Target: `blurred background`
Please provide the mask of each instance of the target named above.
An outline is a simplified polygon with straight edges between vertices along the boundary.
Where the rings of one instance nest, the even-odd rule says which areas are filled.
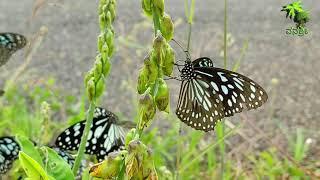
[[[247,76],[259,83],[269,94],[269,101],[259,109],[239,114],[227,119],[226,123],[228,130],[239,126],[231,136],[226,139],[225,174],[229,173],[232,178],[249,177],[253,179],[260,177],[286,178],[296,176],[304,178],[310,172],[320,175],[320,147],[319,143],[320,111],[320,77],[318,73],[320,52],[320,1],[304,0],[302,5],[310,12],[311,20],[306,26],[310,32],[306,36],[286,35],[286,29],[295,26],[293,22],[285,18],[285,13],[279,10],[290,1],[264,1],[248,0],[244,2],[228,1],[228,68],[232,68],[235,62],[243,55],[238,72]],[[52,119],[55,129],[48,138],[48,142],[61,130],[77,119],[82,119],[85,105],[83,78],[86,72],[92,67],[97,49],[96,39],[99,32],[97,13],[98,1],[76,0],[0,0],[0,32],[15,32],[25,35],[32,44],[35,37],[42,37],[39,47],[28,62],[25,58],[26,48],[15,53],[7,64],[0,68],[0,90],[11,80],[14,90],[1,99],[1,107],[8,112],[1,115],[0,135],[22,133],[35,137],[38,133],[26,128],[18,129],[6,128],[15,126],[11,123],[25,120],[32,121],[39,116],[39,110],[42,102],[47,101],[52,107]],[[138,0],[133,1],[117,0],[117,18],[114,25],[116,34],[116,50],[112,59],[111,73],[107,80],[107,88],[100,105],[118,114],[121,120],[135,120],[138,96],[136,90],[137,74],[143,63],[143,58],[151,48],[153,37],[153,25],[151,20],[144,16]],[[194,59],[203,55],[212,58],[218,67],[223,67],[223,25],[224,1],[195,0],[194,24],[192,25],[191,46],[190,55]],[[179,122],[174,113],[178,97],[179,83],[170,79],[171,114],[159,113],[145,137],[146,144],[153,149],[160,174],[174,176],[176,168],[176,143],[181,138],[178,133]],[[194,179],[211,179],[219,176],[221,167],[218,146],[212,148],[191,165],[185,168],[189,172],[181,172],[181,178]],[[181,157],[181,163],[187,162],[198,153],[217,141],[215,132],[206,133],[198,132],[182,124],[182,133],[187,135]],[[188,27],[185,16],[184,1],[180,0],[171,1],[165,0],[166,11],[173,19],[175,26],[174,39],[186,48]],[[176,50],[176,59],[184,60],[185,56],[182,50],[172,41],[171,46]],[[48,29],[47,33],[40,35],[40,27]]]

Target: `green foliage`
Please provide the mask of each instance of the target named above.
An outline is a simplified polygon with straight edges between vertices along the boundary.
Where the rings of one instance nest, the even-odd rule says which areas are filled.
[[[112,24],[114,22],[116,14],[116,0],[99,0],[98,12],[100,29],[100,34],[97,41],[99,54],[97,54],[94,65],[92,69],[88,71],[84,78],[86,90],[89,102],[90,103],[86,118],[86,122],[85,127],[83,134],[81,138],[81,142],[79,146],[78,153],[72,170],[75,176],[76,175],[85,151],[86,144],[93,119],[94,110],[98,99],[103,94],[105,87],[105,79],[109,73],[111,67],[110,58],[112,57],[114,50],[114,30]]]
[[[58,155],[56,151],[55,151],[50,148],[46,147],[42,147],[41,149],[44,155],[46,164],[45,167],[47,174],[53,177],[57,180],[70,180],[74,179],[74,175],[73,174],[70,166],[62,157]]]
[[[22,151],[22,152],[19,153],[19,160],[21,164],[21,165],[25,171],[28,179],[40,179],[49,180],[53,180],[54,178],[48,175],[40,164],[31,157]]]
[[[293,152],[292,151],[293,157],[297,162],[301,162],[306,156],[308,152],[309,148],[309,145],[306,140],[304,136],[304,134],[303,129],[299,128],[296,131],[295,137],[293,137],[289,138],[289,142],[290,148]]]
[[[303,9],[301,1],[296,1],[292,3],[284,6],[283,7],[281,11],[285,11],[286,13],[286,18],[288,18],[293,19],[293,20],[296,24],[297,27],[304,27],[305,23],[307,23],[310,19],[309,13],[305,10]]]
[[[33,179],[54,179],[58,180],[69,179],[74,179],[74,177],[70,167],[68,163],[53,150],[47,147],[43,147],[38,149],[33,142],[29,141],[28,138],[21,136],[17,136],[16,138],[21,148],[21,152],[19,154],[19,160],[21,165],[25,172],[27,177]]]
[[[44,166],[40,154],[36,148],[35,147],[33,142],[32,144],[32,142],[28,140],[28,138],[20,136],[17,136],[17,140],[23,152],[27,155],[33,158],[33,160],[37,162],[39,165],[43,167]]]
[[[297,13],[302,12],[304,11],[301,4],[301,1],[296,1],[292,3],[285,6],[284,5],[281,11],[286,11],[287,15],[286,13],[286,17],[289,17],[290,19],[294,18]]]
[[[309,177],[300,168],[294,165],[287,160],[286,159],[282,160],[277,156],[277,153],[275,149],[269,149],[271,150],[261,152],[258,156],[258,157],[249,156],[249,158],[254,164],[254,172],[257,177],[267,177],[270,179],[277,179],[286,178],[290,179],[295,178],[306,179]]]

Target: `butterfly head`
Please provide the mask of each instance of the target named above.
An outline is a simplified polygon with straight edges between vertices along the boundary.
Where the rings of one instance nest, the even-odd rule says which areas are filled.
[[[181,71],[181,79],[184,80],[190,80],[192,79],[194,75],[193,70],[193,66],[191,62],[192,61],[186,61],[184,67]]]

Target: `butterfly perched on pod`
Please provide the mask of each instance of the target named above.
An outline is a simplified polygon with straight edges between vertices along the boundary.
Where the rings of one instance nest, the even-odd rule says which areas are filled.
[[[27,41],[25,37],[22,35],[14,33],[0,33],[0,66],[1,66],[8,62],[8,61],[13,53],[22,48],[26,45]]]
[[[216,123],[223,118],[226,117],[232,116],[236,113],[240,113],[245,109],[249,110],[258,108],[267,101],[268,97],[267,94],[263,88],[255,82],[244,75],[224,69],[214,67],[211,59],[206,57],[202,57],[192,61],[188,58],[184,65],[180,75],[181,81],[180,93],[176,110],[176,114],[178,118],[189,126],[197,130],[208,131],[214,130]]]
[[[124,130],[121,125],[119,121],[117,116],[111,112],[103,108],[97,107],[95,110],[94,115],[93,122],[91,126],[86,145],[85,153],[88,154],[95,155],[100,163],[110,152],[121,150],[124,146]],[[63,150],[74,151],[78,150],[81,140],[82,135],[85,127],[86,119],[70,126],[66,129],[56,138],[55,145]]]

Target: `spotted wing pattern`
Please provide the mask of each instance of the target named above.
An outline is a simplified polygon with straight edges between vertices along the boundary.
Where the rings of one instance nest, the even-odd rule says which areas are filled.
[[[193,61],[192,62],[193,67],[213,67],[213,63],[211,59],[206,57],[201,57],[203,58],[199,58]]]
[[[96,155],[98,160],[101,161],[111,152],[118,150],[120,147],[124,146],[124,132],[121,126],[117,124],[118,120],[117,116],[111,112],[105,109],[101,108],[96,108],[94,117],[93,122],[91,126],[86,145],[86,153],[89,154]],[[62,132],[57,138],[55,143],[57,147],[66,150],[78,150],[83,132],[85,124],[85,120],[77,123],[71,126]]]
[[[207,131],[213,130],[218,120],[223,119],[221,118],[232,116],[236,113],[242,112],[245,108],[249,110],[258,108],[267,101],[268,96],[264,89],[256,83],[247,77],[235,72],[213,67],[208,59],[209,58],[200,58],[191,63],[187,61],[181,75],[182,81],[176,113],[179,119],[188,125],[198,130]],[[206,64],[202,62],[207,62]]]
[[[25,37],[22,35],[14,33],[0,33],[0,66],[4,65],[9,59],[13,53],[22,48],[26,45],[27,41]]]
[[[13,137],[6,136],[0,138],[0,174],[5,174],[11,168],[14,161],[18,158],[18,154],[20,150],[20,148],[18,144],[14,139]]]

